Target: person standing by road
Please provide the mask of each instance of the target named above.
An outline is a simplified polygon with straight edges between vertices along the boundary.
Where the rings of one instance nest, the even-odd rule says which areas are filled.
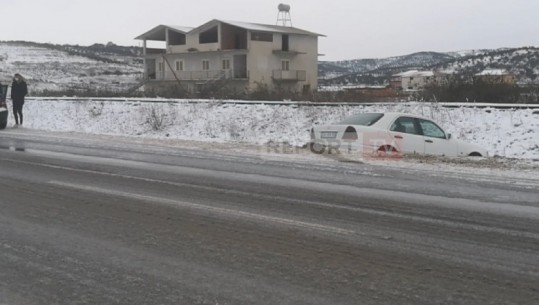
[[[27,89],[27,85],[25,79],[21,75],[17,73],[14,77],[11,90],[11,97],[13,104],[13,112],[15,120],[16,126],[23,125],[23,113],[22,111],[25,97],[28,93]],[[19,120],[20,117],[20,122]]]

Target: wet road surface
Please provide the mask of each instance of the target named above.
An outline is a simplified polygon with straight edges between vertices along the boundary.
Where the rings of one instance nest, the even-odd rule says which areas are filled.
[[[251,155],[98,140],[25,135],[19,132],[4,132],[0,137],[0,304],[539,304],[539,224],[538,181],[524,179],[512,181],[470,174],[446,175],[432,171],[394,169],[363,164],[266,159]]]

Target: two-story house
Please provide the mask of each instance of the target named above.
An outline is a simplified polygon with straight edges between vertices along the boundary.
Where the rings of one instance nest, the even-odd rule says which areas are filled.
[[[393,75],[391,81],[391,87],[397,90],[410,91],[417,91],[423,89],[427,85],[433,83],[435,80],[435,75],[433,71],[425,71],[411,70],[407,71]]]
[[[309,92],[317,88],[318,38],[323,35],[291,27],[219,20],[214,19],[196,28],[160,25],[135,38],[143,41],[144,51],[144,73],[147,87],[156,88],[163,86],[177,85],[190,92],[196,92],[208,84],[218,81],[232,90],[243,92],[254,91],[261,85],[270,90],[279,89],[294,92]],[[165,43],[165,49],[148,48],[148,41],[158,41]]]
[[[451,82],[455,79],[455,72],[448,70],[427,71],[411,70],[400,73],[392,75],[390,87],[396,90],[408,92],[412,92],[424,90],[427,86],[436,85],[440,86],[449,84]]]

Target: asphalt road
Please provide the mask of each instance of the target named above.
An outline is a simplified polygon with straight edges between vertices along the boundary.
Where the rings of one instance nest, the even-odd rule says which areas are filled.
[[[84,138],[34,135],[21,131],[7,131],[0,134],[0,304],[220,304],[539,304],[539,182],[532,179],[511,180],[474,174],[445,174],[434,171],[404,169],[331,161],[316,163],[303,160],[270,158],[200,149],[176,148]]]

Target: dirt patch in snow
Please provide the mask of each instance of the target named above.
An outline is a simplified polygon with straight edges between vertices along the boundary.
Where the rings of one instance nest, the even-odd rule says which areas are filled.
[[[494,157],[485,158],[479,157],[465,157],[453,158],[422,155],[404,155],[402,160],[424,164],[444,164],[458,166],[463,166],[471,168],[481,168],[504,169],[513,169],[532,170],[534,169],[539,170],[539,160],[525,160],[512,158]]]

